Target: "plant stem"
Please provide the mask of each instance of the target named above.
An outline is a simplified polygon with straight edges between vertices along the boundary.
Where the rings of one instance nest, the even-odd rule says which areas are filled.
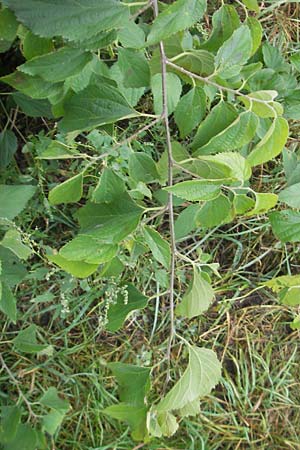
[[[174,223],[173,200],[173,195],[169,191],[168,196],[169,223],[171,252],[170,275],[170,291],[169,296],[170,318],[170,335],[169,337],[166,356],[168,365],[167,376],[167,383],[170,378],[170,364],[172,343],[175,335],[174,314],[174,295],[175,273],[175,259],[176,251],[175,234]],[[170,129],[168,117],[168,106],[167,102],[168,98],[167,79],[167,60],[162,40],[159,45],[161,59],[162,77],[162,86],[163,108],[162,117],[164,122],[166,135],[168,158],[168,185],[169,187],[173,186],[173,168],[174,162],[172,153],[172,149]],[[158,0],[153,0],[154,14],[156,18],[158,14]]]

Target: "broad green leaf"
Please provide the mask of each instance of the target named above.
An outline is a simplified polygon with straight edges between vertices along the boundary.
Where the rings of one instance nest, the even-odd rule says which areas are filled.
[[[51,106],[50,102],[46,99],[34,99],[20,92],[14,92],[12,95],[13,100],[19,107],[23,113],[30,117],[45,117],[49,119],[53,119],[53,115],[51,110]]]
[[[108,203],[116,200],[126,192],[126,189],[124,181],[110,168],[106,167],[103,171],[96,187],[92,194],[92,201],[98,203]]]
[[[18,334],[13,340],[15,350],[18,351],[26,353],[36,353],[41,351],[47,347],[47,345],[42,344],[38,344],[36,336],[36,325],[33,325],[33,324],[28,327],[20,331],[19,332]]]
[[[37,435],[36,430],[32,428],[29,424],[19,424],[16,434],[13,440],[8,443],[4,445],[3,450],[36,450],[37,446]]]
[[[50,2],[47,0],[3,0],[2,3],[14,11],[19,20],[36,34],[45,37],[61,36],[71,40],[80,40],[94,35],[99,32],[121,26],[128,17],[129,9],[116,0],[101,0],[101,3],[97,0],[66,0],[62,2],[59,0],[53,0]]]
[[[189,28],[203,17],[207,5],[205,0],[177,0],[162,11],[154,21],[150,30],[147,41],[147,45],[152,45],[160,41],[165,39],[178,32]]]
[[[148,428],[150,436],[159,437],[165,436],[169,437],[173,435],[177,431],[179,426],[176,419],[174,415],[167,411],[160,413],[154,412],[150,410],[148,413],[149,418],[148,423]]]
[[[142,28],[132,20],[129,20],[125,25],[125,26],[118,30],[118,37],[123,47],[127,48],[136,49],[141,49],[145,44],[145,34]]]
[[[211,286],[202,276],[198,269],[194,266],[193,278],[189,285],[188,289],[184,295],[181,302],[176,309],[176,314],[182,316],[186,317],[190,319],[200,315],[207,310],[213,301],[215,297],[214,292]]]
[[[14,323],[16,323],[17,315],[16,303],[16,299],[8,285],[4,282],[0,282],[1,286],[0,305],[0,310]]]
[[[13,287],[17,284],[21,282],[24,278],[26,276],[27,272],[24,265],[20,261],[18,257],[8,249],[5,248],[0,245],[0,261],[2,261],[2,273],[0,273],[0,281],[4,281],[9,287]]]
[[[300,315],[297,315],[294,319],[292,323],[290,323],[290,326],[292,330],[299,330],[300,328]]]
[[[285,148],[284,148],[282,153],[283,159],[283,164],[287,186],[290,186],[294,184],[300,183],[300,161],[298,160],[296,152],[294,152]]]
[[[178,162],[178,163],[182,161],[190,158],[190,156],[186,149],[179,142],[173,141],[172,143],[171,141],[172,149],[172,154],[174,161]],[[168,179],[168,153],[166,149],[161,156],[161,157],[157,163],[156,166],[159,173],[159,177],[162,182],[166,182]],[[181,173],[181,169],[179,168],[173,167],[173,175],[178,174],[176,173]]]
[[[175,61],[177,65],[182,67],[191,72],[204,76],[211,75],[214,71],[214,59],[213,55],[205,50],[190,50],[184,52],[180,55],[177,56]],[[182,77],[182,73],[178,70],[174,69],[177,74]],[[188,78],[184,78],[184,80],[188,81]]]
[[[217,358],[216,354],[211,350],[190,345],[188,346],[189,356],[189,363],[183,375],[179,380],[167,394],[158,404],[156,408],[158,412],[178,410],[182,409],[188,404],[204,396],[209,394],[214,387],[219,382],[221,374],[221,365]]]
[[[62,260],[55,259],[62,265],[63,263],[70,272],[71,269],[73,273],[77,272],[81,274],[81,270],[83,269],[88,272],[93,269],[94,273],[95,266],[109,261],[114,258],[118,250],[118,246],[115,244],[102,242],[104,241],[96,236],[90,236],[88,232],[87,234],[80,234],[61,248],[59,256],[68,261],[66,263]],[[78,266],[83,263],[82,269],[77,268],[75,265],[76,261]]]
[[[78,152],[71,147],[61,142],[57,141],[51,141],[48,147],[40,153],[37,159],[46,159],[50,160],[55,159],[70,159],[79,154]]]
[[[55,82],[65,81],[65,79],[78,73],[92,60],[92,54],[88,52],[83,52],[82,50],[74,48],[63,47],[54,52],[35,57],[18,67],[18,70],[28,75],[40,77],[49,82]]]
[[[272,229],[275,235],[280,241],[285,242],[300,242],[300,211],[284,210],[285,211],[273,212],[269,214],[269,219],[271,223]]]
[[[103,265],[102,269],[100,273],[101,276],[104,277],[110,278],[111,277],[115,277],[115,278],[121,275],[125,267],[125,266],[118,257],[114,257],[112,260]]]
[[[259,91],[248,94],[246,97],[238,97],[243,102],[246,107],[252,111],[257,115],[262,118],[275,117],[278,115],[282,115],[283,112],[283,108],[280,103],[274,101],[274,100],[278,94],[277,91]]]
[[[133,311],[145,308],[147,306],[148,300],[145,296],[138,291],[131,283],[125,286],[128,293],[128,298],[125,298],[123,293],[118,293],[116,304],[110,305],[107,317],[108,321],[106,327],[108,331],[114,332],[120,329],[126,319]]]
[[[229,39],[223,43],[223,44],[219,49],[215,58],[216,71],[223,78],[230,78],[237,75],[240,72],[241,68],[247,61],[251,55],[252,51],[252,38],[250,30],[248,26],[243,25],[236,29],[233,33]]]
[[[300,72],[300,53],[298,52],[294,53],[291,57],[290,55],[290,61],[298,72]]]
[[[152,253],[154,258],[163,265],[166,269],[170,269],[171,254],[170,256],[170,248],[168,242],[164,240],[158,232],[149,226],[145,226],[143,230],[143,234],[145,239],[146,244],[148,245]]]
[[[51,205],[56,205],[64,203],[74,203],[78,202],[81,198],[83,194],[83,173],[81,173],[54,187],[49,193],[49,201]]]
[[[196,217],[200,209],[200,208],[199,204],[194,204],[190,205],[181,212],[178,216],[175,222],[175,234],[176,240],[179,240],[183,238],[188,236],[188,234],[196,228],[197,228],[196,221]]]
[[[11,43],[15,40],[17,34],[17,30],[19,26],[19,24],[13,12],[8,9],[4,9],[0,10],[0,41],[7,41]]]
[[[10,250],[21,259],[22,259],[26,260],[32,253],[32,249],[26,245],[24,245],[22,241],[21,234],[15,229],[11,229],[6,232],[6,233],[0,243],[3,247],[7,248]]]
[[[5,444],[11,442],[15,438],[21,419],[21,410],[16,406],[2,406],[1,409],[0,433],[0,443]]]
[[[300,283],[298,286],[288,287],[290,288],[285,288],[280,291],[278,296],[279,300],[282,304],[294,307],[300,305]]]
[[[259,6],[257,0],[242,0],[242,1],[247,8],[251,11],[253,11],[257,13],[259,12]]]
[[[226,128],[218,134],[212,137],[205,145],[201,147],[194,153],[196,156],[201,155],[223,152],[234,150],[240,148],[251,141],[255,135],[258,123],[258,119],[256,115],[250,111],[240,114],[234,122],[233,122]]]
[[[277,117],[273,122],[271,126],[263,138],[254,148],[249,155],[247,159],[251,166],[255,166],[266,162],[274,158],[280,154],[288,138],[289,131],[289,127],[287,121],[281,117]]]
[[[237,152],[225,152],[214,155],[198,156],[198,161],[206,164],[206,170],[207,174],[204,173],[205,169],[204,167],[203,171],[203,175],[200,175],[210,179],[219,178],[227,178],[233,180],[237,180],[244,181],[248,180],[251,176],[251,168],[249,164],[245,158],[241,154]],[[199,167],[198,172],[199,174]]]
[[[82,229],[81,231],[90,237],[94,237],[103,242],[112,243],[116,243],[121,241],[137,227],[141,215],[143,211],[136,203],[132,201],[128,194],[123,194],[120,198],[110,203],[98,204],[92,203],[88,203],[77,212],[76,216],[79,220]]]
[[[239,215],[244,214],[250,210],[253,210],[255,206],[255,201],[251,198],[244,194],[236,194],[234,197],[233,201],[233,205],[235,213]]]
[[[125,88],[131,88],[150,87],[150,70],[148,62],[143,52],[130,49],[119,48],[118,53],[118,62],[121,72],[123,76],[123,83]]]
[[[72,89],[76,93],[80,92],[88,86],[91,81],[91,84],[98,75],[108,78],[110,78],[110,74],[108,66],[101,60],[100,60],[93,54],[93,59],[88,62],[80,72],[74,75],[67,78],[64,84],[65,91]]]
[[[202,88],[196,87],[191,89],[188,93],[182,96],[175,110],[174,118],[177,125],[180,131],[180,134],[182,138],[189,134],[200,122],[203,118],[205,114],[206,110],[206,97],[205,93]]]
[[[118,420],[127,422],[131,428],[132,434],[132,438],[137,441],[144,441],[147,437],[146,419],[147,415],[147,406],[138,406],[121,402],[115,405],[110,406],[104,409],[102,412],[107,415]]]
[[[38,402],[45,406],[56,410],[66,412],[70,407],[70,405],[68,401],[59,397],[57,389],[54,387],[49,387],[45,393],[42,396]]]
[[[220,185],[217,181],[199,180],[190,180],[182,182],[176,184],[171,187],[163,188],[166,190],[179,197],[189,201],[203,201],[210,200],[214,199],[219,196],[220,192]]]
[[[300,183],[297,183],[293,185],[286,188],[279,193],[279,199],[280,201],[285,203],[289,206],[293,208],[300,208]]]
[[[60,84],[55,84],[48,82],[41,78],[28,75],[19,71],[16,71],[8,75],[0,78],[0,82],[1,81],[7,84],[16,89],[22,93],[34,99],[44,99],[56,95],[60,94],[61,90]]]
[[[231,203],[225,195],[221,194],[216,199],[206,202],[204,205],[199,211],[196,217],[196,222],[197,226],[200,226],[204,228],[208,228],[220,225],[227,221],[227,219],[230,213],[231,207]]]
[[[300,118],[300,89],[294,89],[296,90],[292,90],[292,91],[289,95],[285,96],[284,101],[285,102],[284,107],[284,113],[286,118],[295,120],[299,120]]]
[[[15,134],[11,131],[9,130],[5,130],[0,133],[0,170],[5,168],[10,164],[17,149],[18,144],[17,141]]]
[[[123,77],[119,64],[119,62],[117,62],[111,67],[110,72],[110,77],[114,80],[115,80],[117,84],[120,91],[130,105],[134,107],[138,103],[140,99],[143,95],[145,91],[145,88],[125,88],[124,84],[123,83]]]
[[[25,56],[26,60],[30,60],[33,58],[49,53],[53,52],[54,50],[53,40],[48,38],[43,38],[34,34],[29,30],[24,37],[22,41],[22,47],[21,47],[23,55]]]
[[[83,261],[74,261],[68,260],[59,254],[52,255],[47,255],[47,259],[55,264],[65,271],[78,278],[85,278],[89,276],[97,270],[99,265],[97,264],[89,264]]]
[[[179,101],[182,89],[181,81],[178,76],[173,73],[168,72],[166,75],[167,104],[169,115],[174,112]],[[155,114],[160,115],[163,111],[163,105],[162,82],[162,77],[160,73],[156,73],[151,79],[151,87],[154,99],[154,108]]]
[[[252,45],[251,56],[255,54],[259,47],[260,47],[263,35],[263,29],[261,24],[259,20],[254,17],[250,16],[249,16],[246,21],[246,25],[247,25],[250,31],[252,40]]]
[[[300,285],[300,275],[283,275],[285,276],[280,276],[263,283],[263,285],[271,289],[272,289],[272,291],[277,293],[284,288],[287,288],[296,286],[296,287]]]
[[[278,196],[276,194],[270,193],[255,193],[255,204],[253,208],[244,215],[249,216],[256,214],[261,214],[266,212],[271,209],[276,205],[278,200]]]
[[[118,383],[118,390],[119,396],[121,401],[128,404],[132,404],[138,406],[143,406],[145,403],[145,398],[150,388],[150,370],[149,368],[128,364],[118,362],[108,363],[108,367],[116,378]]]
[[[128,103],[124,96],[120,93],[118,89],[103,80],[103,82],[96,85],[91,85],[73,96],[64,103],[65,113],[64,117],[60,123],[60,127],[63,132],[79,131],[86,130],[102,125],[114,122],[121,119],[133,117],[139,115]]]
[[[286,63],[284,58],[278,47],[274,46],[272,46],[269,42],[265,42],[262,47],[262,50],[264,61],[267,67],[272,69],[276,71],[278,71],[286,69]]]
[[[147,154],[143,152],[135,152],[130,155],[129,162],[129,174],[132,179],[136,181],[141,181],[145,183],[150,183],[160,178],[156,165],[156,164],[152,158]]]
[[[205,119],[200,125],[193,141],[191,145],[192,149],[195,150],[203,146],[209,142],[212,138],[221,132],[233,123],[236,118],[237,120],[238,114],[235,108],[231,104],[221,101],[212,109]]]
[[[50,436],[54,435],[64,419],[65,413],[60,411],[55,410],[51,410],[49,413],[42,418],[42,429],[47,432]]]
[[[12,220],[18,215],[19,215],[36,191],[36,187],[31,185],[0,185],[0,217]]]

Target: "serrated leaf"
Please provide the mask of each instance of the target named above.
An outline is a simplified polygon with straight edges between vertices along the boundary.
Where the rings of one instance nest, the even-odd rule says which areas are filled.
[[[205,228],[209,228],[220,225],[227,221],[231,210],[231,203],[227,197],[221,194],[216,199],[206,202],[199,211],[196,217],[195,221],[197,225]]]
[[[146,244],[148,245],[155,259],[163,265],[167,269],[171,268],[170,267],[171,256],[170,251],[170,247],[167,241],[164,240],[158,232],[149,226],[145,226],[143,230],[143,234],[145,239]]]
[[[16,337],[12,341],[14,345],[15,350],[26,353],[37,353],[45,349],[48,346],[43,344],[38,344],[36,336],[36,325],[32,325],[20,331]]]
[[[9,229],[5,234],[2,240],[0,243],[3,247],[7,248],[10,250],[17,256],[21,259],[25,259],[26,260],[32,253],[32,252],[31,248],[23,244],[22,240],[21,235],[16,229]]]
[[[148,298],[139,292],[132,284],[126,285],[126,289],[128,293],[128,298],[124,300],[124,294],[118,292],[116,303],[110,306],[108,312],[107,319],[108,321],[106,327],[108,331],[114,332],[118,330],[122,327],[123,323],[126,319],[133,311],[145,308],[148,302]]]
[[[59,0],[52,0],[49,4],[49,0],[3,0],[2,3],[14,11],[18,19],[36,34],[45,37],[61,36],[71,40],[80,40],[92,36],[101,31],[121,26],[128,17],[129,11],[127,7],[116,0],[101,0],[100,4],[97,0],[66,0],[62,2]]]
[[[168,112],[169,116],[172,112],[173,113],[179,101],[182,89],[182,85],[180,80],[178,76],[173,73],[166,73],[166,84],[168,95],[167,100]],[[156,73],[151,79],[151,87],[154,99],[154,110],[156,115],[161,115],[163,111],[163,105],[162,82],[162,77],[160,73]]]
[[[293,208],[300,208],[300,182],[286,188],[279,193],[279,199],[280,201],[285,203],[289,206]]]
[[[117,84],[120,91],[130,105],[133,106],[137,105],[140,99],[143,95],[145,91],[145,88],[125,88],[124,84],[123,83],[123,76],[118,62],[117,62],[111,67],[110,72],[110,77],[114,80],[115,80]]]
[[[214,199],[219,196],[221,183],[216,182],[218,181],[198,180],[191,180],[182,182],[176,184],[171,187],[170,186],[163,189],[179,197],[189,201],[205,201]]]
[[[14,92],[12,95],[13,100],[19,107],[21,111],[25,114],[30,117],[45,117],[49,119],[53,119],[53,114],[51,110],[51,106],[50,102],[46,99],[34,99],[20,92]]]
[[[147,44],[152,45],[161,41],[182,30],[190,28],[191,26],[202,18],[207,6],[206,0],[177,0],[162,11],[154,21],[147,39]]]
[[[150,70],[148,62],[143,52],[129,49],[120,48],[118,52],[118,64],[120,69],[123,76],[123,84],[125,88],[131,88],[150,87]]]
[[[47,38],[43,38],[34,34],[29,30],[24,37],[22,41],[22,47],[21,47],[23,55],[25,56],[26,60],[31,60],[31,59],[54,51],[54,47],[52,39]]]
[[[124,181],[110,168],[105,168],[102,173],[98,183],[95,189],[92,194],[92,201],[98,203],[108,203],[116,200],[126,192],[126,189]]]
[[[272,46],[269,42],[265,42],[262,47],[262,50],[264,61],[267,67],[272,69],[276,71],[284,70],[286,67],[286,63],[284,58],[278,47]]]
[[[271,193],[255,193],[255,204],[253,208],[244,215],[249,216],[257,214],[261,214],[266,212],[273,208],[277,203],[278,199],[278,195]]]
[[[198,269],[194,266],[193,274],[193,278],[187,290],[179,304],[176,309],[176,314],[182,316],[186,317],[190,319],[200,315],[207,310],[213,301],[215,297],[214,292],[211,286],[202,276]]]
[[[48,82],[41,78],[28,75],[19,71],[16,71],[8,75],[1,77],[0,80],[1,81],[16,89],[22,93],[34,99],[43,99],[60,94],[61,92],[61,85]]]
[[[145,183],[150,183],[160,178],[156,165],[156,164],[152,158],[147,154],[143,152],[135,152],[130,155],[128,168],[129,170],[129,174],[132,179],[136,181],[141,181]]]
[[[150,436],[159,437],[165,436],[169,437],[173,435],[177,431],[179,426],[176,419],[174,415],[167,411],[163,411],[162,413],[158,413],[154,411],[150,410],[148,413],[148,428]]]
[[[19,24],[13,12],[8,9],[1,9],[0,12],[0,41],[7,41],[10,43],[12,43],[16,37]]]
[[[18,70],[29,75],[40,77],[49,82],[53,82],[54,83],[62,81],[71,76],[73,76],[82,71],[82,70],[92,59],[92,54],[88,52],[83,52],[82,50],[74,48],[63,47],[54,52],[35,57],[18,67]]]
[[[0,217],[12,220],[24,209],[27,203],[31,198],[34,194],[36,190],[36,186],[26,185],[0,185]]]
[[[224,152],[216,155],[200,156],[198,158],[199,162],[204,162],[207,166],[207,178],[227,178],[233,180],[237,180],[244,181],[248,180],[251,176],[251,168],[249,164],[245,158],[239,153],[235,152]]]
[[[206,95],[202,88],[196,87],[191,89],[188,93],[182,96],[176,107],[174,117],[182,138],[189,134],[200,122],[205,115],[206,107]]]
[[[0,170],[5,168],[10,164],[17,149],[18,143],[17,144],[17,139],[14,133],[10,130],[5,130],[0,133]]]
[[[59,254],[55,254],[51,255],[47,255],[47,259],[55,264],[65,271],[78,278],[85,278],[89,276],[97,270],[99,265],[97,264],[89,264],[83,261],[74,261],[68,260]]]
[[[70,203],[74,203],[78,202],[81,198],[83,194],[83,172],[77,175],[54,187],[49,193],[49,201],[51,205],[65,204]]]
[[[274,101],[274,100],[278,94],[277,91],[273,91],[259,91],[248,94],[247,97],[239,97],[246,107],[252,111],[260,117],[264,118],[275,117],[283,114],[283,108],[280,103]]]
[[[0,282],[1,286],[0,305],[0,310],[14,323],[16,323],[17,315],[16,303],[16,299],[8,285],[4,282]]]
[[[269,213],[269,217],[273,232],[278,239],[283,242],[300,242],[300,211],[285,210],[283,211]]]
[[[88,86],[88,87],[76,94],[66,101],[64,105],[65,113],[64,117],[60,123],[60,129],[64,132],[79,131],[88,130],[101,125],[112,123],[118,120],[139,115],[128,103],[125,98],[118,89],[103,80],[102,84]]]
[[[258,119],[256,115],[250,111],[244,112],[239,115],[236,120],[218,134],[212,137],[205,145],[201,147],[194,153],[196,156],[201,155],[223,152],[234,150],[240,148],[251,141],[255,135],[258,123]]]
[[[256,145],[247,158],[248,161],[251,166],[255,166],[259,164],[262,164],[274,158],[280,154],[288,138],[289,131],[289,127],[287,121],[281,117],[277,117],[273,122],[271,126],[261,141]]]
[[[216,71],[223,78],[230,78],[237,75],[240,72],[241,68],[247,61],[251,55],[252,51],[252,38],[250,30],[248,26],[243,25],[236,29],[233,33],[229,39],[220,47],[215,58]]]
[[[179,380],[167,394],[158,404],[155,409],[159,412],[179,410],[183,408],[188,404],[210,393],[211,391],[220,380],[221,372],[221,365],[217,358],[216,354],[211,350],[190,345],[188,346],[189,356],[189,363],[183,375]]]

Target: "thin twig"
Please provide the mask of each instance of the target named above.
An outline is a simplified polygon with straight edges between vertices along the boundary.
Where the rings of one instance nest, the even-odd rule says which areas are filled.
[[[170,378],[170,364],[172,343],[175,335],[174,312],[174,295],[175,273],[175,260],[176,248],[173,205],[173,195],[169,191],[168,196],[169,224],[171,251],[170,274],[170,293],[169,297],[170,319],[170,334],[168,342],[167,353],[166,355],[168,364],[167,377],[167,383]],[[165,127],[167,145],[168,159],[168,186],[172,188],[173,182],[173,169],[174,161],[172,151],[171,137],[168,116],[168,107],[167,102],[168,98],[167,81],[166,77],[167,75],[167,60],[162,40],[159,44],[161,60],[162,76],[162,86],[163,108],[163,112],[162,114]],[[157,17],[158,13],[158,0],[153,0],[154,17]]]
[[[152,6],[152,0],[149,0],[147,4],[141,8],[134,14],[130,17],[130,20],[135,20],[138,16],[142,14],[151,6]]]

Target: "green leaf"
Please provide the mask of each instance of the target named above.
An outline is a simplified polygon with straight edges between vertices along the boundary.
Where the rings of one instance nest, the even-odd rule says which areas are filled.
[[[0,296],[0,310],[14,323],[16,323],[17,318],[16,299],[9,287],[6,283],[2,282],[2,284],[0,281],[2,293]]]
[[[188,346],[189,356],[189,363],[183,375],[179,380],[167,394],[158,404],[156,408],[158,412],[179,410],[198,399],[209,394],[214,387],[219,382],[221,374],[221,365],[217,358],[216,354],[211,350],[190,345]]]
[[[60,127],[63,132],[80,131],[91,129],[104,124],[112,123],[121,119],[133,117],[139,115],[128,103],[124,96],[120,93],[118,89],[103,80],[102,84],[88,86],[88,87],[76,94],[66,101],[64,105],[65,113],[64,117],[60,123]]]
[[[176,107],[174,117],[182,138],[188,135],[199,123],[203,118],[205,114],[206,110],[206,97],[205,93],[202,88],[194,87],[186,94],[182,97]]]
[[[175,222],[175,234],[176,240],[179,240],[183,238],[188,236],[188,234],[196,228],[197,228],[196,221],[196,217],[200,209],[199,204],[193,204],[191,205],[190,205],[181,212],[178,216]]]
[[[32,252],[31,248],[23,244],[22,241],[21,234],[15,229],[11,229],[6,232],[6,233],[4,237],[0,243],[2,246],[9,249],[21,259],[22,259],[26,260],[32,253]]]
[[[197,226],[200,226],[204,228],[209,228],[220,225],[227,221],[227,219],[230,213],[231,207],[231,203],[225,195],[219,195],[216,199],[209,201],[201,208],[196,217],[196,222]]]
[[[2,406],[1,409],[0,435],[0,443],[5,444],[11,442],[15,438],[21,419],[21,413],[20,409],[16,406]]]
[[[177,431],[179,426],[174,415],[167,411],[160,413],[154,412],[150,410],[149,414],[150,418],[148,427],[149,429],[149,433],[151,436],[158,437],[166,436],[169,437],[173,435]]]
[[[169,115],[174,112],[179,101],[182,89],[181,81],[178,76],[173,73],[166,73],[166,86],[168,95],[167,100],[168,113]],[[154,110],[156,115],[161,115],[163,111],[163,105],[162,82],[162,77],[160,73],[156,73],[151,79],[151,87],[154,99]]]
[[[215,298],[213,290],[211,286],[202,276],[198,269],[194,267],[193,275],[193,279],[189,285],[188,289],[184,295],[181,302],[176,309],[176,314],[182,316],[186,317],[190,319],[200,315],[208,309]]]
[[[97,264],[89,264],[83,261],[74,261],[68,260],[59,254],[52,255],[47,255],[47,259],[55,264],[65,271],[78,278],[85,278],[89,276],[97,270],[99,265]]]
[[[0,185],[0,217],[12,220],[18,215],[19,215],[34,194],[36,190],[36,186],[26,185]]]
[[[143,152],[135,152],[130,155],[129,162],[129,174],[132,179],[136,181],[141,181],[146,183],[150,183],[156,180],[160,177],[155,163],[153,159],[147,154]]]
[[[163,10],[153,22],[147,41],[147,45],[152,45],[161,41],[182,30],[190,28],[191,26],[202,18],[207,7],[206,0],[178,0]]]
[[[251,55],[252,51],[252,38],[250,30],[248,26],[243,25],[236,29],[233,33],[229,39],[220,47],[215,58],[216,70],[221,77],[226,78],[230,78],[237,75],[240,72],[241,68],[247,61]]]
[[[262,50],[264,61],[267,67],[272,69],[277,72],[286,69],[286,63],[284,58],[278,47],[272,46],[269,42],[265,42],[262,48]]]
[[[206,170],[206,174],[204,173],[200,175],[210,179],[221,178],[237,181],[244,181],[248,180],[251,176],[251,167],[247,161],[240,153],[236,152],[225,152],[214,155],[199,156],[196,162],[204,163],[204,170]],[[199,167],[195,166],[198,168],[197,172],[199,175]]]
[[[300,72],[300,53],[298,52],[290,56],[290,61],[297,71]]]
[[[50,159],[48,160],[57,159],[70,159],[75,156],[78,155],[78,152],[72,148],[61,142],[57,141],[51,141],[48,147],[40,153],[37,159]]]
[[[108,331],[114,332],[118,330],[122,327],[123,323],[126,319],[133,311],[141,309],[146,307],[149,299],[139,292],[131,283],[125,286],[128,293],[128,299],[124,298],[124,293],[118,293],[117,299],[116,303],[110,306],[109,308],[107,317],[108,321],[106,327]]]
[[[60,426],[64,418],[65,414],[60,411],[55,410],[51,410],[48,414],[43,417],[42,422],[42,429],[52,436],[55,434],[57,430]]]
[[[143,230],[143,234],[145,239],[146,244],[148,245],[155,259],[163,265],[166,269],[170,269],[171,254],[170,256],[170,248],[168,242],[164,240],[158,232],[149,226],[145,226]]]
[[[1,81],[7,84],[21,92],[26,95],[35,99],[43,99],[60,94],[61,90],[60,84],[55,84],[48,82],[43,79],[39,77],[34,77],[26,74],[19,71],[16,71],[8,75],[0,78],[0,82]]]
[[[47,347],[47,345],[42,344],[38,344],[36,337],[36,325],[33,325],[33,324],[28,327],[20,331],[19,331],[18,335],[11,341],[14,343],[14,347],[16,351],[18,351],[26,353],[36,353],[41,351]]]
[[[47,38],[43,38],[34,34],[29,30],[22,41],[22,51],[27,61],[33,58],[49,53],[54,51],[54,47],[52,39]]]
[[[114,64],[113,65],[110,70],[110,77],[114,80],[115,80],[117,84],[120,91],[130,105],[133,106],[137,105],[140,99],[143,95],[145,91],[145,88],[125,88],[124,84],[123,83],[123,76],[118,62]]]
[[[19,92],[14,92],[12,95],[13,100],[19,107],[23,113],[30,117],[45,117],[49,119],[53,119],[53,115],[51,110],[51,106],[50,102],[46,99],[33,99]]]
[[[253,11],[257,13],[259,13],[259,6],[257,0],[242,0],[243,4],[251,11]]]
[[[256,17],[249,16],[246,21],[246,24],[250,30],[252,41],[252,45],[251,56],[255,54],[259,47],[260,47],[263,35],[263,29],[261,24],[258,19],[254,18]]]
[[[125,25],[125,26],[118,30],[118,37],[123,47],[128,48],[137,49],[141,49],[145,44],[145,34],[142,28],[132,20],[129,20]]]
[[[70,406],[69,402],[59,397],[57,389],[54,387],[49,387],[45,393],[42,396],[38,402],[45,406],[53,409],[59,411],[65,412],[69,410]]]
[[[240,21],[238,13],[233,5],[222,5],[222,7],[213,14],[212,21],[212,32],[208,40],[201,44],[201,48],[212,52],[216,52],[221,45],[227,40],[228,40],[236,28],[237,29],[240,25]]]
[[[73,76],[80,72],[92,58],[92,54],[75,48],[63,47],[54,52],[35,57],[18,67],[18,70],[28,75],[40,77],[49,82],[56,82],[65,81],[66,78]]]
[[[18,427],[17,432],[14,439],[6,445],[4,445],[3,450],[36,450],[37,446],[37,435],[36,431],[27,424],[20,424]]]
[[[282,289],[279,293],[279,299],[281,303],[286,305],[295,307],[300,305],[300,284],[297,286],[289,287]]]
[[[205,50],[188,50],[190,51],[185,51],[180,55],[176,56],[176,64],[182,67],[191,72],[204,76],[211,75],[214,71],[214,59],[213,55]],[[182,74],[179,70],[173,69],[179,76],[183,77]],[[191,81],[185,77],[184,80]]]
[[[0,170],[5,168],[9,165],[12,160],[15,153],[18,145],[16,136],[15,135],[12,131],[8,130],[5,130],[0,133]]]
[[[49,193],[49,201],[51,205],[56,205],[64,203],[64,204],[69,203],[74,203],[78,202],[81,198],[83,194],[83,173],[81,173],[54,187]]]
[[[285,203],[289,206],[293,208],[300,208],[300,183],[297,183],[293,185],[286,188],[279,193],[279,199],[280,201]]]
[[[163,189],[179,197],[189,201],[203,201],[210,200],[214,199],[219,196],[220,192],[220,185],[222,184],[216,181],[200,180],[191,180],[182,182],[176,184],[171,187],[169,187]]]
[[[195,150],[205,145],[215,136],[231,125],[238,116],[236,109],[230,104],[223,101],[220,101],[210,112],[205,119],[200,125],[193,141],[191,145],[192,149]]]
[[[239,215],[244,214],[250,210],[253,210],[255,205],[255,201],[251,198],[244,194],[236,194],[234,197],[233,201],[233,205],[235,213]]]
[[[258,123],[258,119],[256,115],[250,111],[244,112],[239,115],[236,120],[218,134],[214,136],[203,146],[199,148],[195,153],[195,156],[229,151],[240,148],[251,141],[255,135]]]
[[[282,115],[283,109],[280,103],[273,101],[278,95],[278,91],[259,91],[248,94],[246,97],[238,97],[243,102],[246,107],[262,118],[275,117],[278,115]]]
[[[266,212],[275,206],[278,200],[278,196],[276,194],[270,193],[255,193],[256,200],[253,208],[244,215],[249,216],[257,214],[261,214]]]
[[[281,117],[277,117],[273,122],[271,126],[263,138],[254,148],[249,155],[247,159],[250,165],[254,166],[265,163],[280,154],[283,148],[287,141],[289,132],[289,127],[287,121]]]
[[[183,160],[189,159],[191,157],[190,156],[186,149],[179,142],[173,141],[172,143],[171,141],[172,149],[172,155],[174,160],[179,163]],[[168,153],[166,149],[161,156],[161,157],[157,163],[157,169],[159,173],[159,177],[161,182],[166,182],[168,179]],[[181,172],[180,168],[173,167],[173,173],[174,175]]]
[[[1,10],[0,11],[0,41],[7,41],[11,43],[15,40],[17,33],[17,32],[19,25],[13,12],[8,9],[3,9]]]
[[[119,396],[121,401],[128,404],[132,404],[137,406],[141,406],[145,404],[145,398],[150,388],[150,369],[145,367],[137,366],[118,362],[108,363],[108,367],[116,378],[118,383],[118,390]]]
[[[61,36],[71,40],[80,40],[94,35],[99,32],[121,26],[128,17],[128,8],[123,5],[117,0],[101,0],[100,4],[97,0],[86,0],[82,1],[72,0],[65,0],[63,3],[59,0],[52,0],[49,4],[49,0],[3,0],[2,3],[14,11],[18,19],[36,34],[45,37]]]
[[[118,53],[118,62],[121,72],[123,76],[123,83],[125,88],[131,88],[150,87],[150,70],[148,62],[144,54],[141,52],[130,49],[119,48]]]
[[[10,287],[12,287],[19,283],[23,280],[27,273],[25,266],[21,263],[16,255],[9,250],[1,246],[0,247],[0,259],[2,262],[2,273],[0,273],[0,281],[4,281]]]
[[[284,210],[286,211],[273,212],[269,214],[269,219],[272,227],[272,231],[279,240],[283,242],[300,242],[300,211]]]
[[[80,234],[61,248],[61,249],[58,255],[69,261],[65,265],[68,269],[81,274],[81,269],[75,267],[75,262],[80,263],[85,263],[89,266],[83,265],[82,269],[89,271],[97,265],[107,262],[114,258],[118,250],[118,245],[110,243],[105,243],[101,237],[91,236],[88,234]],[[60,260],[60,264],[64,264],[64,261]]]
[[[127,422],[132,430],[132,438],[137,441],[143,441],[147,436],[146,420],[147,414],[147,408],[144,406],[140,406],[138,407],[134,405],[125,403],[121,403],[105,408],[102,412],[107,415],[118,420]]]
[[[106,167],[103,171],[96,187],[92,194],[92,201],[98,203],[107,203],[112,202],[116,200],[126,192],[126,189],[124,181],[110,168]]]

